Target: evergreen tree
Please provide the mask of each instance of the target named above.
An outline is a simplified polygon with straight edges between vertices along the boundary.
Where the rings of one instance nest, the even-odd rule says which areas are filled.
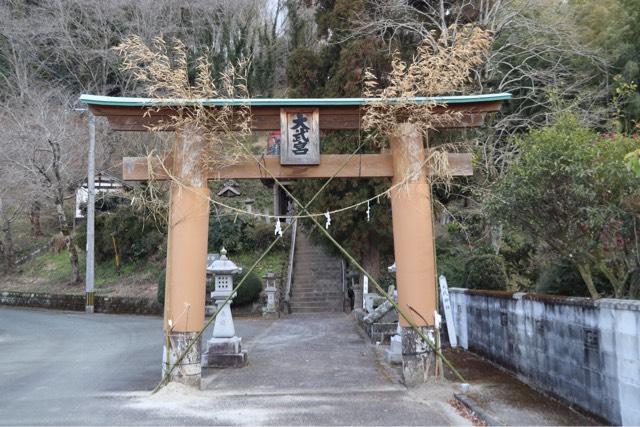
[[[324,43],[317,53],[308,46],[299,46],[291,52],[287,67],[287,75],[291,95],[299,97],[358,97],[362,95],[362,83],[365,69],[369,68],[380,75],[389,63],[388,52],[376,38],[356,38],[346,43]],[[386,197],[381,197],[379,202],[371,203],[371,221],[366,220],[366,206],[339,214],[332,218],[330,233],[352,253],[375,278],[380,276],[381,267],[392,262],[393,256],[390,203]],[[318,212],[336,209],[370,198],[386,190],[390,184],[389,179],[335,179],[321,194],[311,207],[311,211]],[[361,12],[364,5],[364,1],[330,0],[317,1],[316,20],[319,39],[333,39],[347,34],[349,21]],[[337,133],[323,137],[320,150],[325,153],[351,154],[360,143],[362,135],[351,133]],[[323,184],[325,180],[308,180],[297,183],[295,192],[303,202],[310,199]],[[358,153],[373,151],[365,146]],[[315,234],[320,241],[326,241],[323,236]]]

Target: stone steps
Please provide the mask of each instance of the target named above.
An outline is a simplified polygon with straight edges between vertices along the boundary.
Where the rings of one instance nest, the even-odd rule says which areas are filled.
[[[291,294],[292,296],[297,295],[309,295],[313,294],[324,295],[341,295],[343,291],[333,288],[319,287],[308,285],[310,286],[302,286],[293,288]]]
[[[340,257],[327,253],[321,246],[315,246],[304,233],[299,231],[296,240],[296,247],[290,303],[292,312],[297,313],[341,312],[343,308],[342,277]]]
[[[331,287],[337,282],[341,282],[341,277],[325,274],[323,273],[325,272],[320,270],[316,273],[312,273],[310,274],[309,270],[304,270],[302,271],[294,269],[294,276],[296,280],[297,278],[299,284],[304,281],[307,281],[315,287],[323,286],[325,284]]]
[[[340,290],[321,288],[314,287],[308,286],[310,287],[304,287],[294,288],[291,293],[292,296],[301,295],[320,295],[339,296],[343,294]]]
[[[336,278],[333,280],[313,280],[313,278],[297,277],[297,287],[293,287],[291,291],[296,290],[305,292],[310,291],[334,291],[341,288],[337,288],[336,282],[339,282],[340,278]]]
[[[311,307],[297,307],[292,305],[290,310],[294,313],[338,313],[342,312],[342,307],[338,308],[327,308],[327,306]]]
[[[302,303],[329,302],[333,302],[342,300],[342,295],[328,296],[319,296],[319,297],[304,295],[306,296],[292,296],[290,300],[292,304],[293,303]]]

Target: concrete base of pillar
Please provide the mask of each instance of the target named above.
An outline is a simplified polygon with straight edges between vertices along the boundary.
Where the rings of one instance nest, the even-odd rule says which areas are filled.
[[[408,387],[416,386],[427,381],[435,364],[435,354],[431,349],[413,329],[409,327],[403,327],[401,340],[402,344],[402,371],[404,384]],[[434,328],[424,327],[420,330],[428,337],[432,337]]]
[[[231,338],[213,338],[208,341],[208,349],[204,356],[203,366],[215,368],[239,368],[245,366],[247,362],[247,351],[241,349],[241,338],[235,336]]]
[[[200,338],[198,338],[196,343],[191,346],[185,356],[173,370],[168,380],[170,382],[178,382],[196,388],[200,388],[201,380],[201,367]],[[163,360],[162,379],[166,374],[196,337],[198,332],[171,332],[168,338],[165,338],[165,342],[163,350]]]

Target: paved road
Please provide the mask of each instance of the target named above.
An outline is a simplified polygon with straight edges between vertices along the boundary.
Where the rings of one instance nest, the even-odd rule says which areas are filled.
[[[73,313],[0,307],[0,424],[130,425],[183,424],[253,425],[258,424],[283,425],[317,424],[328,425],[393,425],[466,424],[446,402],[450,397],[450,389],[435,386],[426,393],[415,394],[398,385],[393,373],[377,361],[375,347],[366,343],[353,322],[346,315],[290,316],[277,321],[239,320],[235,326],[249,352],[250,366],[237,370],[208,370],[203,381],[205,390],[197,391],[173,385],[152,396],[149,392],[159,379],[162,335],[160,318],[153,317]]]

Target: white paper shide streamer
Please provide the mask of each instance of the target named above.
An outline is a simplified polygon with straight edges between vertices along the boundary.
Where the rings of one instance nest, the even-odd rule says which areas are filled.
[[[280,220],[278,217],[275,222],[275,226],[274,235],[279,235],[281,238],[283,234]]]

